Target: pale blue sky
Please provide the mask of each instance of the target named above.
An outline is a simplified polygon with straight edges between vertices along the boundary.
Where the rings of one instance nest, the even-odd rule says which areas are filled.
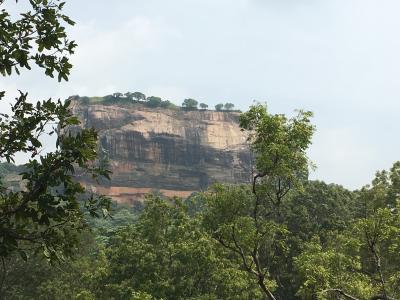
[[[118,91],[140,91],[179,103],[188,96],[213,105],[219,102],[230,101],[244,111],[254,99],[267,102],[271,112],[291,114],[294,109],[299,108],[314,111],[317,131],[309,153],[318,168],[311,177],[337,183],[350,188],[358,188],[370,182],[376,170],[390,167],[393,162],[400,159],[399,118],[400,100],[400,2],[396,0],[157,0],[120,0],[116,1],[92,0],[69,0],[66,7],[68,14],[78,23],[69,33],[78,43],[79,47],[73,59],[74,69],[68,83],[59,84],[34,72],[26,73],[18,78],[1,79],[0,88],[11,92],[21,87],[37,98],[59,97],[64,98],[71,94],[90,95],[102,95]]]

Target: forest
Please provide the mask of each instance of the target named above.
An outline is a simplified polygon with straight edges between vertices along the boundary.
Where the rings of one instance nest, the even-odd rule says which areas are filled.
[[[299,110],[292,116],[271,113],[266,105],[256,103],[240,116],[240,126],[248,135],[248,141],[254,158],[251,184],[216,184],[185,199],[167,198],[159,194],[149,194],[144,202],[131,207],[116,204],[106,197],[88,192],[76,179],[84,175],[97,180],[111,176],[106,160],[100,159],[96,132],[93,128],[71,133],[68,128],[79,123],[69,110],[70,101],[32,101],[26,92],[19,91],[18,97],[11,101],[11,113],[0,113],[0,174],[2,181],[0,191],[0,299],[119,299],[146,300],[266,299],[270,300],[303,299],[346,299],[391,300],[400,298],[400,162],[395,162],[389,170],[378,171],[370,183],[358,190],[351,191],[339,185],[309,180],[309,173],[315,166],[307,155],[315,129],[312,112]],[[28,5],[31,10],[16,17],[3,8],[0,13],[0,71],[4,77],[30,70],[33,64],[51,78],[56,75],[59,82],[68,80],[72,66],[69,60],[77,45],[67,38],[66,26],[75,24],[62,10],[65,3],[59,1],[31,0]],[[42,137],[47,134],[56,136],[55,150],[44,154]],[[30,156],[29,162],[19,167],[13,165],[17,152]],[[18,172],[22,179],[10,185],[6,176]],[[187,108],[197,108],[197,101],[189,98],[182,105]],[[161,105],[161,99],[145,99],[152,101]],[[7,98],[6,92],[1,91],[0,99]],[[227,102],[226,111],[234,108]],[[119,93],[112,98],[123,98]],[[124,98],[136,97],[128,94]]]
[[[350,191],[338,185],[308,180],[308,172],[311,165],[306,153],[315,129],[311,122],[312,113],[300,111],[294,118],[270,114],[264,105],[257,105],[241,115],[241,128],[248,130],[256,167],[252,184],[229,185],[215,184],[206,191],[194,194],[187,199],[166,198],[161,195],[148,195],[143,204],[132,207],[112,203],[101,218],[94,208],[87,213],[80,209],[79,223],[72,215],[60,223],[66,212],[54,217],[53,209],[62,206],[61,192],[48,191],[54,198],[53,202],[43,203],[33,200],[26,208],[28,223],[15,222],[20,236],[8,236],[7,244],[2,243],[3,274],[1,288],[2,297],[6,299],[398,299],[400,291],[399,255],[400,245],[400,162],[396,162],[390,170],[378,172],[372,182],[360,190]],[[2,176],[16,170],[11,165],[3,164]],[[33,173],[34,164],[23,171],[23,175]],[[20,192],[3,191],[9,197]],[[37,240],[33,237],[38,230],[42,236]],[[85,208],[88,201],[77,200]],[[40,219],[31,217],[34,210]],[[46,222],[42,220],[43,216],[50,219]]]
[[[260,194],[254,195],[250,186],[232,186],[216,185],[207,192],[196,194],[185,200],[165,198],[149,195],[143,206],[134,208],[114,205],[111,218],[103,219],[87,218],[88,227],[79,234],[79,244],[72,258],[51,263],[47,257],[28,253],[27,259],[16,253],[5,259],[2,287],[2,294],[5,299],[263,299],[264,291],[259,282],[259,276],[263,276],[262,282],[275,299],[399,299],[399,242],[400,221],[398,197],[400,186],[400,163],[396,163],[390,171],[378,172],[371,185],[353,193],[340,186],[316,181],[303,181],[301,189],[294,189],[281,200],[280,211],[270,208],[271,204],[266,199],[266,182],[257,184]],[[253,213],[256,206],[260,212],[256,223]],[[264,203],[257,207],[257,197]]]

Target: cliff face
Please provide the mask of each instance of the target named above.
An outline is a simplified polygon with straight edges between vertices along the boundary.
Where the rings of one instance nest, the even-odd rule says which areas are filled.
[[[228,183],[249,182],[250,156],[245,135],[240,130],[238,123],[240,113],[232,112],[200,111],[187,111],[158,108],[148,108],[142,105],[137,105],[133,107],[112,105],[84,105],[77,101],[72,101],[71,106],[73,111],[79,118],[83,127],[93,127],[98,130],[101,147],[108,152],[111,168],[113,173],[111,182],[96,187],[97,191],[108,195],[121,202],[131,202],[142,198],[144,194],[153,190],[158,190],[164,194],[170,196],[175,195],[185,197],[196,191],[204,189],[210,184],[217,181]]]

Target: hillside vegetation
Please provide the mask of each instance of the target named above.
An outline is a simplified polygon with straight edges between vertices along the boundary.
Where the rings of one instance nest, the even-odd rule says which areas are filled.
[[[207,110],[209,106],[204,103],[200,103],[196,100],[191,98],[184,99],[181,106],[175,104],[169,100],[164,100],[160,97],[152,96],[146,97],[146,95],[140,92],[138,92],[130,93],[132,92],[122,93],[117,92],[110,95],[99,97],[92,97],[75,95],[69,97],[69,100],[74,100],[78,101],[83,104],[90,105],[98,104],[107,105],[116,105],[129,106],[142,105],[153,108],[159,107],[168,109],[177,110]],[[234,110],[234,104],[228,102],[224,104],[222,103],[215,105],[215,111],[232,111],[241,112],[238,110]]]
[[[31,253],[27,259],[15,254],[5,260],[5,275],[2,292],[6,299],[48,299],[52,299],[302,299],[398,299],[400,292],[399,252],[400,248],[400,162],[395,163],[389,171],[378,172],[372,183],[357,191],[350,191],[338,185],[307,180],[310,162],[305,154],[315,128],[310,123],[311,112],[301,112],[290,120],[283,115],[270,115],[264,106],[258,105],[241,115],[241,125],[244,130],[251,130],[250,140],[255,157],[255,168],[252,184],[215,184],[206,191],[194,194],[187,199],[167,198],[161,195],[148,195],[145,202],[134,207],[114,205],[111,219],[86,219],[90,229],[80,233],[80,244],[73,259],[55,262],[56,267],[49,265],[45,259]]]

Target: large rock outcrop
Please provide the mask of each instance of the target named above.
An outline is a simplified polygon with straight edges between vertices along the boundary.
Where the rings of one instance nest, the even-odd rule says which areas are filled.
[[[108,153],[113,174],[112,181],[101,185],[93,186],[97,191],[109,195],[119,202],[131,202],[142,198],[145,193],[157,190],[168,196],[175,195],[185,197],[196,191],[204,189],[215,181],[229,183],[248,182],[250,174],[250,155],[245,135],[239,128],[239,112],[220,112],[204,110],[189,111],[160,108],[149,108],[140,104],[132,106],[93,104],[84,104],[77,100],[72,100],[71,105],[73,113],[79,117],[82,126],[96,128],[99,133],[100,146]]]

